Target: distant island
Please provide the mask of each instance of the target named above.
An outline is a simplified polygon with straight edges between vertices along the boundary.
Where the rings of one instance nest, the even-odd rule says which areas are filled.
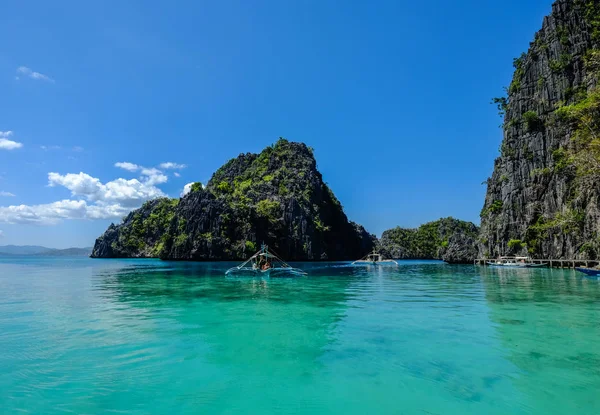
[[[452,263],[472,263],[477,255],[477,247],[479,228],[474,224],[449,217],[425,224],[415,229],[408,229],[399,227],[385,231],[378,243],[378,250],[387,257],[398,259],[437,259]]]
[[[24,246],[10,245],[0,246],[0,256],[82,256],[86,257],[91,255],[93,247],[85,248],[79,248],[57,249],[49,248],[41,246],[29,245]]]
[[[325,182],[317,168],[312,149],[304,144],[281,139],[273,145],[266,148],[259,154],[241,154],[217,170],[207,184],[195,183],[188,194],[180,199],[161,199],[150,201],[128,215],[120,225],[112,225],[95,243],[92,256],[97,258],[124,257],[155,257],[172,260],[240,260],[252,255],[263,242],[286,260],[342,260],[362,257],[374,249],[376,239],[361,226],[349,221],[340,202]]]

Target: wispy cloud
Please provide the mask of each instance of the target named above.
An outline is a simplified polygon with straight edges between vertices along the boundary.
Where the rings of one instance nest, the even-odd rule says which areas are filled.
[[[14,141],[8,139],[8,137],[12,137],[13,133],[12,131],[6,131],[4,132],[0,131],[0,150],[13,150],[19,148],[20,148],[24,145],[22,143]]]
[[[151,167],[144,167],[144,166],[129,162],[117,162],[113,166],[132,172],[139,171],[142,177],[141,178],[144,182],[151,185],[155,185],[167,182],[168,178],[163,170],[174,169],[182,169],[186,167],[184,164],[172,163],[174,162],[160,163],[159,168]],[[179,173],[175,172],[174,174],[176,177],[180,177]]]
[[[0,238],[4,237],[4,233],[1,229],[0,232]]]
[[[3,197],[15,197],[15,195],[9,192],[4,191],[0,191],[0,196]]]
[[[41,148],[41,149],[46,151],[53,150],[57,150],[61,149],[61,146],[55,145],[43,145],[39,147]]]
[[[159,165],[160,168],[165,169],[183,169],[187,167],[185,164],[180,164],[172,162],[164,162]]]
[[[168,178],[162,171],[155,168],[142,168],[141,173],[145,182],[151,185],[154,185],[164,183],[168,181]]]
[[[180,176],[181,178],[181,174],[177,172],[172,173],[174,174],[174,176],[179,178]]]
[[[21,76],[29,77],[30,78],[35,80],[39,80],[53,83],[55,82],[53,79],[48,76],[38,72],[34,71],[31,69],[25,66],[21,66],[17,68],[16,73],[17,73],[16,80],[20,80]]]
[[[84,151],[84,148],[80,146],[75,146],[70,148],[68,147],[63,148],[62,146],[58,145],[41,145],[40,148],[41,149],[45,151],[54,151],[63,150],[66,152],[70,151],[76,153],[80,153]],[[67,157],[70,159],[75,159],[71,156]]]

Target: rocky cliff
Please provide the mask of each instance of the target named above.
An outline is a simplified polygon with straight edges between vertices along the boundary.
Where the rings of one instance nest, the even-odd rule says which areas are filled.
[[[506,97],[494,99],[504,114],[503,137],[500,155],[495,162],[493,175],[487,181],[487,195],[481,215],[482,219],[479,255],[492,256],[515,253],[526,253],[539,258],[596,258],[600,253],[600,210],[599,205],[600,179],[600,92],[597,88],[600,66],[600,2],[587,0],[557,0],[552,7],[552,13],[544,19],[542,28],[535,36],[528,51],[514,61],[515,72]]]
[[[477,239],[479,228],[472,223],[462,221],[452,218],[445,218],[433,222],[427,223],[415,229],[410,229],[397,227],[384,232],[378,246],[379,249],[384,256],[396,259],[441,259],[450,263],[472,263],[477,255]]]
[[[191,192],[180,199],[160,199],[148,202],[139,209],[130,213],[120,225],[112,225],[95,243],[92,257],[157,257],[176,260],[241,260],[254,253],[263,241],[287,260],[343,260],[361,258],[373,249],[375,238],[358,225],[348,221],[341,204],[318,172],[312,150],[303,144],[280,139],[277,143],[258,154],[243,154],[227,163],[216,172],[204,188],[199,182],[193,186]]]

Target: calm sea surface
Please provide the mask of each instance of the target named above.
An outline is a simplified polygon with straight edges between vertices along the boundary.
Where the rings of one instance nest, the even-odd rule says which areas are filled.
[[[447,265],[434,262],[402,262],[400,268],[356,268],[334,264],[297,264],[310,272],[310,276],[296,279],[232,279],[222,275],[229,263],[172,263],[150,260],[32,259],[0,257],[0,414],[121,413],[133,414],[587,414],[600,414],[600,282],[564,270],[509,270]]]

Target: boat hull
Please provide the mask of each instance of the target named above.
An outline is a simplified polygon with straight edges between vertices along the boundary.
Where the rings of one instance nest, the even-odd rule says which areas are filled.
[[[239,268],[235,267],[226,271],[225,275],[229,277],[234,277],[265,278],[269,277],[274,278],[288,278],[299,277],[307,275],[304,271],[294,268],[273,268],[265,270],[260,270],[248,268]]]
[[[509,264],[500,264],[489,262],[487,264],[492,267],[514,268],[539,268],[546,267],[546,264],[513,264],[515,263]]]
[[[356,261],[351,264],[354,265],[372,265],[391,266],[395,266],[400,265],[395,261],[390,260],[388,261]]]
[[[591,276],[600,276],[600,270],[587,268],[576,268],[576,270],[586,275]]]

